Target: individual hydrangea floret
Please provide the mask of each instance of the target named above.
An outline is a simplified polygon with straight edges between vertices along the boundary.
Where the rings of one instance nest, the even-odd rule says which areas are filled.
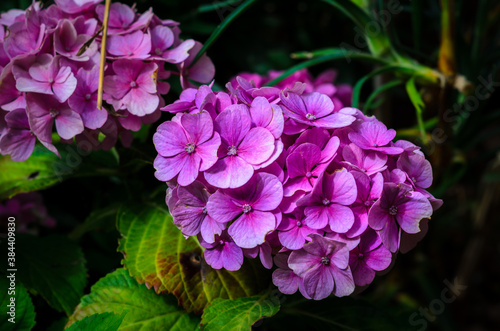
[[[161,109],[176,115],[159,126],[153,140],[158,153],[155,163],[156,177],[169,185],[166,201],[175,223],[186,237],[196,236],[204,249],[205,262],[215,269],[239,270],[245,258],[259,259],[265,268],[273,269],[273,282],[283,294],[292,294],[299,291],[305,298],[319,300],[331,295],[346,296],[371,283],[377,274],[389,268],[399,252],[408,252],[425,234],[431,214],[443,203],[425,190],[432,184],[432,167],[418,147],[407,141],[393,141],[396,132],[374,118],[365,116],[360,110],[350,107],[351,87],[332,84],[336,75],[331,70],[314,79],[305,71],[300,71],[276,86],[267,87],[263,84],[279,74],[273,71],[269,76],[244,74],[228,82],[226,91],[214,91],[211,85],[185,88],[178,100]],[[203,141],[213,141],[220,136],[219,144],[209,144],[207,151],[203,151]],[[200,119],[195,129],[186,124],[186,119]]]

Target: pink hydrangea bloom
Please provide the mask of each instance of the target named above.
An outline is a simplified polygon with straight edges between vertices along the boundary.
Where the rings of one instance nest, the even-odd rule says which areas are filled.
[[[157,178],[169,184],[166,202],[183,234],[198,237],[205,250],[206,263],[217,269],[237,270],[241,267],[244,257],[254,259],[258,257],[265,268],[277,267],[273,273],[273,282],[284,294],[292,294],[299,290],[304,297],[319,300],[331,295],[342,296],[350,295],[358,287],[365,286],[372,282],[377,272],[387,269],[398,251],[407,251],[426,233],[427,218],[443,203],[426,191],[432,181],[432,168],[417,146],[405,141],[392,142],[396,131],[387,128],[374,117],[366,117],[360,110],[349,107],[351,88],[332,84],[336,74],[330,71],[315,79],[304,70],[274,87],[263,86],[275,73],[271,73],[269,77],[249,74],[234,79],[226,85],[227,91],[214,91],[211,85],[186,88],[177,101],[161,109],[175,114],[172,120],[160,125],[154,139],[158,154],[155,164]],[[220,136],[220,146],[214,147],[211,166],[193,171],[186,182],[187,162],[182,164],[188,140],[184,139],[186,128],[182,122],[186,116],[194,117],[204,113],[207,123],[214,121],[213,132]]]

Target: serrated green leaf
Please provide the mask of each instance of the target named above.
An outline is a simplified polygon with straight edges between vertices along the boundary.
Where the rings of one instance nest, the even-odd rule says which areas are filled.
[[[125,258],[122,262],[126,268],[140,283],[144,283],[149,287],[154,287],[157,292],[164,292],[173,293],[188,312],[200,313],[206,305],[216,298],[233,299],[251,296],[257,294],[267,282],[267,274],[262,268],[257,269],[251,261],[246,261],[240,270],[233,272],[222,270],[214,270],[204,262],[202,255],[203,249],[194,238],[185,239],[181,233],[173,223],[172,218],[166,209],[151,205],[125,206],[120,209],[118,216],[118,228],[123,237],[120,241],[118,250],[124,253]]]
[[[42,238],[29,235],[16,234],[16,259],[17,277],[30,292],[40,294],[54,309],[65,312],[69,315],[77,304],[83,294],[83,290],[86,284],[86,273],[85,262],[81,248],[64,236],[54,235]]]
[[[4,274],[0,278],[0,327],[2,331],[18,331],[31,330],[35,324],[35,314],[33,305],[30,297],[23,285],[14,277],[15,286],[11,289],[10,284],[10,278],[7,278]],[[7,305],[14,305],[14,311]],[[10,299],[12,298],[16,299],[13,301]],[[6,249],[1,251],[6,252]],[[10,272],[6,274],[9,276]]]
[[[171,295],[158,295],[144,285],[139,284],[125,269],[119,269],[107,275],[92,286],[91,293],[83,297],[80,303],[66,325],[70,330],[72,324],[94,314],[101,314],[106,312],[120,315],[124,313],[124,317],[118,329],[130,331],[139,330],[173,330],[186,331],[198,329],[200,319],[196,316],[188,313],[178,306],[175,297]]]
[[[74,323],[68,328],[65,330],[72,331],[114,331],[118,330],[127,312],[124,312],[120,315],[112,313],[106,312],[104,313],[94,314],[86,317],[81,320]]]
[[[16,162],[11,160],[10,157],[5,156],[0,158],[0,200],[11,197],[19,193],[25,192],[29,192],[49,187],[61,181],[73,172],[75,168],[68,165],[65,158],[65,154],[62,154],[63,158],[59,158],[58,156],[41,146],[37,145],[33,153],[29,159],[23,162]]]
[[[276,314],[280,308],[279,300],[273,300],[267,295],[242,298],[233,300],[217,298],[206,308],[202,316],[201,329],[207,331],[212,331],[236,330],[240,331],[247,330],[251,330],[254,323],[266,317],[270,317]]]

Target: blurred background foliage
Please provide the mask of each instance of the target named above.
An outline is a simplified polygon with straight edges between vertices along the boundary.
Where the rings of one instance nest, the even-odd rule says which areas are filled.
[[[339,324],[325,324],[333,329],[347,328],[417,330],[425,325],[431,330],[491,330],[500,329],[500,263],[499,218],[495,208],[500,205],[500,78],[497,71],[500,60],[500,4],[493,0],[466,1],[402,0],[386,1],[352,0],[371,14],[376,14],[394,4],[399,4],[401,11],[390,16],[387,32],[394,49],[426,66],[441,71],[448,83],[441,86],[416,86],[424,104],[422,117],[426,131],[427,144],[423,143],[417,124],[414,107],[402,83],[378,95],[373,112],[389,126],[398,130],[400,137],[422,145],[436,170],[432,193],[444,200],[444,205],[430,220],[428,234],[413,251],[399,256],[393,269],[386,275],[378,277],[370,287],[353,299],[332,299],[308,305],[318,316],[339,314]],[[216,83],[222,85],[240,72],[256,72],[264,75],[268,70],[285,70],[300,62],[289,55],[295,52],[331,48],[345,43],[354,46],[359,33],[352,21],[336,8],[323,1],[283,0],[262,0],[257,2],[233,22],[208,51],[216,67]],[[50,215],[57,219],[58,227],[44,232],[68,234],[83,247],[89,273],[88,286],[120,265],[121,255],[115,251],[119,235],[115,228],[113,202],[132,199],[163,199],[164,187],[159,187],[153,173],[152,163],[154,148],[151,142],[152,129],[141,131],[131,149],[118,148],[120,164],[132,165],[125,170],[118,168],[110,175],[88,178],[73,178],[42,192]],[[214,30],[243,0],[137,0],[137,8],[141,13],[151,7],[158,16],[181,22],[182,37],[206,41]],[[377,68],[374,64],[340,59],[310,68],[313,76],[330,67],[338,70],[338,81],[352,85]],[[270,330],[301,325],[301,316],[310,313],[294,309],[294,298],[283,297],[281,313],[259,325],[257,329]],[[38,297],[33,297],[37,318],[36,330],[47,330],[55,320],[54,330],[64,322],[64,314],[56,312]],[[451,63],[440,63],[440,46],[443,42],[441,5],[450,6],[451,17],[456,20],[447,37],[452,43]],[[394,79],[393,73],[386,73],[368,81],[360,96],[361,108],[372,92]],[[442,301],[442,292],[455,280],[466,287],[450,304]],[[1,12],[13,8],[26,8],[31,1],[4,1],[0,3]],[[87,229],[80,226],[92,211],[100,215]],[[485,93],[484,81],[491,81],[488,98],[482,100],[474,97],[476,92]],[[354,300],[360,309],[349,311],[342,308],[344,300]],[[170,93],[166,102],[175,101],[181,86],[172,82],[175,93]],[[115,160],[103,161],[96,156],[105,168],[113,168]],[[318,325],[302,325],[308,329],[325,329],[318,318]],[[142,160],[138,166],[133,166],[136,159]],[[430,310],[439,311],[435,316]]]

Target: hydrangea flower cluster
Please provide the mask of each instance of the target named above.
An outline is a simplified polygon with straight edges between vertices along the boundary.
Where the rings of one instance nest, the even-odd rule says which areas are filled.
[[[14,161],[25,161],[31,154],[37,139],[47,148],[58,155],[52,139],[53,125],[61,141],[71,143],[74,139],[79,147],[86,150],[111,149],[120,137],[124,145],[129,145],[132,139],[131,131],[138,131],[142,124],[151,123],[157,120],[165,103],[161,96],[168,93],[170,85],[163,81],[173,73],[180,75],[182,87],[190,87],[189,79],[206,83],[212,80],[215,69],[209,58],[204,56],[195,64],[191,66],[194,57],[203,45],[193,40],[184,40],[179,39],[180,30],[176,21],[159,19],[151,9],[141,14],[134,8],[120,3],[114,3],[110,6],[103,98],[108,105],[102,109],[96,108],[97,100],[104,5],[99,4],[102,0],[56,0],[55,4],[43,9],[36,2],[26,10],[11,10],[0,15],[0,152],[4,155],[9,154]]]
[[[292,294],[299,290],[304,297],[319,300],[331,295],[344,296],[372,282],[376,273],[388,268],[399,250],[408,249],[420,239],[427,220],[442,202],[426,191],[432,181],[432,167],[417,146],[407,141],[393,141],[397,133],[373,117],[366,117],[360,110],[349,107],[348,98],[351,90],[346,88],[337,96],[338,90],[331,80],[316,85],[289,81],[287,87],[265,87],[247,75],[250,81],[241,76],[226,85],[227,91],[213,91],[209,85],[186,89],[177,101],[162,109],[175,114],[172,120],[161,124],[153,138],[158,154],[154,164],[157,179],[168,183],[166,202],[175,223],[186,237],[196,236],[205,249],[204,258],[215,269],[239,270],[245,257],[254,258],[258,256],[266,268],[278,267],[273,273],[273,282],[284,294]]]

